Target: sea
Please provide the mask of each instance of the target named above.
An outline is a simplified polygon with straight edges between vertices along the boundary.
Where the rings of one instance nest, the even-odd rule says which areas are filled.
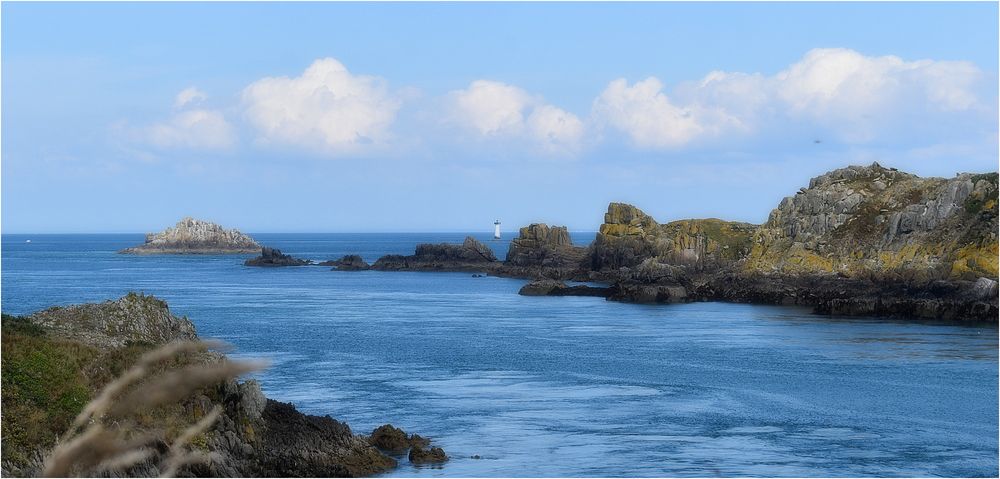
[[[52,306],[104,301],[136,290],[166,300],[174,314],[188,316],[201,337],[228,341],[232,357],[267,359],[271,367],[257,375],[268,398],[291,403],[306,413],[331,416],[366,434],[385,422],[433,439],[452,459],[441,466],[412,466],[404,457],[388,476],[575,476],[798,476],[998,476],[998,326],[896,319],[818,316],[803,308],[709,302],[667,305],[625,304],[592,297],[527,297],[516,294],[524,280],[458,273],[334,271],[326,267],[253,268],[242,265],[247,256],[137,256],[116,254],[117,250],[142,243],[144,235],[2,235],[0,304],[4,313],[23,315]],[[466,234],[254,234],[259,241],[293,255],[319,261],[357,253],[370,262],[387,253],[411,254],[419,242],[461,242]],[[486,233],[475,235],[503,258],[509,244]],[[574,243],[588,244],[595,233],[574,233]]]

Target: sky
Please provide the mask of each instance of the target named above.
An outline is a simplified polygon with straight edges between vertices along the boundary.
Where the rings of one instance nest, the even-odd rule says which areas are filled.
[[[929,177],[998,169],[998,3],[19,3],[0,4],[0,115],[0,228],[5,233],[156,232],[188,215],[250,232],[384,232],[489,231],[498,217],[507,232],[536,221],[566,226],[575,231],[596,231],[610,201],[630,202],[661,221],[707,217],[762,223],[777,204],[823,172],[853,164],[879,163]]]

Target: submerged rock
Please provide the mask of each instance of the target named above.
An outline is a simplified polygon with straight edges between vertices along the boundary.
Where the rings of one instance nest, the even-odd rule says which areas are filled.
[[[289,255],[282,254],[280,250],[268,247],[261,247],[261,256],[244,261],[246,266],[262,266],[266,267],[277,266],[303,266],[313,264],[313,261],[295,258]]]
[[[145,244],[119,251],[123,254],[250,254],[258,251],[261,247],[255,240],[235,229],[227,230],[214,223],[186,217],[177,223],[174,227],[168,228],[159,233],[150,233],[146,235]]]

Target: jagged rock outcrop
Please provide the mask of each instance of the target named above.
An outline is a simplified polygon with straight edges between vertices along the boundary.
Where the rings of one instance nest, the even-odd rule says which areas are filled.
[[[209,462],[188,465],[179,472],[181,476],[212,477],[359,477],[379,474],[395,466],[396,461],[377,450],[364,436],[354,434],[347,425],[331,418],[302,414],[291,405],[266,398],[256,380],[241,382],[226,380],[213,387],[205,388],[176,404],[162,406],[147,418],[133,425],[135,435],[183,429],[215,407],[222,406],[222,414],[210,429],[192,440],[193,446],[209,453]],[[52,389],[53,401],[58,398],[59,408],[69,407],[66,381],[71,377],[83,382],[93,381],[88,393],[92,398],[111,378],[106,370],[112,364],[126,362],[113,367],[127,367],[146,351],[171,341],[196,339],[192,325],[187,319],[173,316],[164,302],[150,296],[131,293],[115,301],[50,309],[22,318],[4,317],[4,345],[3,356],[5,375],[14,372],[33,389],[36,383],[47,385],[41,391]],[[34,415],[12,418],[5,414],[13,409],[18,397],[6,388],[3,399],[5,444],[3,449],[2,472],[4,477],[37,475],[41,466],[41,460],[53,445],[52,436],[46,435],[33,443],[16,429],[21,421],[30,421],[46,411],[32,410]],[[154,452],[155,456],[121,473],[127,476],[149,476],[158,472],[152,467],[168,449],[163,442]],[[192,353],[182,360],[188,365],[207,364],[226,360],[223,355],[213,352]],[[40,346],[43,351],[37,355],[18,341]],[[430,444],[415,434],[411,439],[423,448]],[[16,443],[7,440],[9,434],[19,437]],[[59,357],[56,368],[47,364]]]
[[[31,322],[47,329],[54,336],[71,339],[87,345],[103,348],[113,348],[122,347],[128,344],[141,342],[160,344],[177,339],[194,340],[196,336],[193,324],[185,317],[176,317],[172,315],[166,303],[154,297],[136,293],[130,293],[116,300],[100,303],[51,308],[35,313],[28,318]]]
[[[413,255],[408,256],[396,255],[387,255],[380,258],[372,265],[372,269],[387,271],[405,270],[428,271],[488,271],[496,269],[501,266],[492,250],[487,246],[469,235],[461,245],[443,243],[439,244],[418,244]]]
[[[430,444],[430,440],[415,434],[407,436],[406,432],[389,424],[385,424],[376,428],[368,438],[370,444],[382,450],[394,453],[402,453],[413,447],[428,447]]]
[[[277,267],[284,266],[304,266],[313,264],[313,261],[296,258],[289,255],[283,254],[280,250],[268,247],[262,247],[260,256],[246,260],[244,264],[248,266]]]
[[[747,223],[729,222],[716,219],[701,219],[681,220],[661,225],[651,217],[632,205],[612,202],[591,248],[591,268],[596,271],[616,271],[622,268],[633,268],[652,258],[658,263],[670,265],[681,265],[700,270],[729,266],[744,258],[750,252],[751,242],[756,226]]]
[[[996,277],[998,272],[997,209],[997,174],[960,174],[953,178],[922,178],[875,164],[868,166],[853,166],[833,171],[812,179],[808,187],[783,200],[756,233],[746,269],[752,272],[802,274],[836,273],[853,277],[871,277],[884,280],[925,282],[940,279],[959,279],[974,280],[980,277]]]
[[[352,254],[353,255],[346,255],[336,260],[325,261],[318,264],[321,266],[332,266],[334,270],[345,271],[361,271],[370,269],[371,267],[361,256]]]
[[[505,261],[505,268],[512,271],[521,270],[528,272],[537,272],[538,276],[551,278],[568,279],[581,273],[587,266],[587,248],[574,246],[566,227],[562,226],[549,227],[545,224],[532,224],[528,226],[520,228],[519,236],[511,241]]]
[[[256,252],[260,249],[260,245],[250,237],[235,229],[227,230],[215,223],[185,217],[174,226],[166,229],[159,233],[150,233],[146,235],[145,244],[119,251],[123,254],[251,254]]]
[[[960,174],[951,179],[918,177],[876,164],[838,169],[815,178],[795,195],[784,199],[762,226],[716,220],[684,220],[661,224],[632,205],[612,203],[590,252],[590,278],[614,282],[611,300],[642,302],[667,302],[711,300],[808,305],[825,314],[856,314],[995,321],[997,315],[998,209],[998,174]],[[528,289],[538,294],[559,288],[538,284]]]

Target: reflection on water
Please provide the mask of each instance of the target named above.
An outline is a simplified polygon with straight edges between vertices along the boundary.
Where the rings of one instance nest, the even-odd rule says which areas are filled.
[[[465,274],[332,272],[326,268],[260,269],[242,267],[240,257],[125,257],[112,252],[143,239],[136,236],[34,237],[30,245],[4,235],[2,290],[4,312],[24,313],[54,304],[104,300],[136,288],[166,299],[175,313],[189,315],[202,335],[232,342],[235,356],[268,358],[273,366],[260,375],[266,394],[312,413],[333,415],[363,433],[387,422],[435,439],[454,459],[442,467],[413,467],[404,458],[393,476],[741,476],[997,476],[997,327],[813,316],[804,309],[715,303],[651,306],[611,303],[598,298],[545,298],[517,296],[522,281]],[[464,235],[260,235],[263,241],[293,255],[323,260],[358,251],[369,261],[385,253],[409,253],[417,241],[460,241]],[[497,243],[498,257],[507,246]]]

